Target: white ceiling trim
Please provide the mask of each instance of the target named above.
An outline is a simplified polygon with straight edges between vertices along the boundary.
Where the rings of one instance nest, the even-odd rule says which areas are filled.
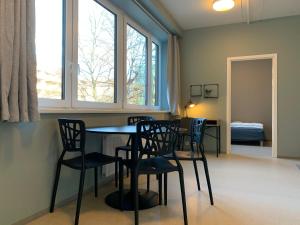
[[[217,12],[212,9],[213,0],[157,0],[166,8],[181,27],[186,30],[202,27],[206,27],[245,22],[246,23],[263,20],[283,17],[300,15],[300,0],[235,0],[236,5],[232,10],[225,12]]]

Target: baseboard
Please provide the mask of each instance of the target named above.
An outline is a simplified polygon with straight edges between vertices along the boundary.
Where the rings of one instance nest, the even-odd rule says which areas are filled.
[[[49,213],[49,206],[48,208],[41,210],[36,213],[21,220],[15,223],[11,224],[12,225],[23,225],[28,223],[44,215]],[[77,194],[76,194],[72,196],[59,202],[55,205],[55,208],[59,208],[64,206],[77,199]],[[112,175],[110,176],[101,178],[99,182],[99,186],[104,185],[114,180],[114,175]],[[83,194],[84,195],[88,194],[94,191],[94,186],[93,186],[86,188],[86,189]],[[50,205],[50,200],[49,203]]]
[[[283,159],[296,160],[300,160],[300,157],[294,157],[282,156],[278,155],[277,158]]]

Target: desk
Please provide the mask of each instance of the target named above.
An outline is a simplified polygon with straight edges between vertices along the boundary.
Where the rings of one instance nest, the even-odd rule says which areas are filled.
[[[219,120],[207,120],[206,129],[207,130],[213,128],[215,128],[215,135],[207,134],[209,133],[205,132],[205,135],[213,138],[216,139],[216,156],[218,157],[221,152],[220,151],[221,141],[220,128],[220,124]]]
[[[138,151],[137,134],[137,130],[135,125],[131,126],[120,126],[106,127],[86,128],[86,132],[92,133],[103,134],[115,134],[130,135],[132,139],[131,140],[131,160],[133,160],[133,166],[135,166],[138,159]],[[139,190],[139,209],[146,209],[151,208],[159,204],[158,197],[158,193],[151,191],[147,192],[146,190]],[[124,209],[129,211],[134,210],[134,189],[136,181],[134,178],[134,167],[131,171],[130,190],[124,190]],[[106,203],[110,206],[117,209],[121,209],[119,199],[119,191],[115,191],[107,196],[105,199]]]
[[[206,130],[213,129],[215,129],[215,135],[213,135],[207,132],[205,132],[205,135],[215,139],[216,141],[216,152],[217,158],[221,152],[220,147],[221,149],[221,142],[220,125],[220,121],[218,120],[207,120],[206,126]],[[181,127],[185,127],[186,128],[186,132],[181,132],[181,137],[179,141],[178,148],[182,150],[183,150],[184,144],[185,136],[189,136],[189,131],[192,118],[182,118],[181,121]]]

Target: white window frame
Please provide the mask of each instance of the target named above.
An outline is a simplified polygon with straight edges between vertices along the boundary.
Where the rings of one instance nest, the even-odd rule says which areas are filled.
[[[39,110],[42,112],[51,112],[56,111],[63,112],[64,110],[67,112],[74,110],[74,112],[105,112],[114,111],[116,112],[151,111],[155,112],[161,109],[161,43],[132,19],[127,16],[124,12],[119,9],[107,0],[96,0],[97,3],[116,15],[116,33],[116,59],[115,68],[117,75],[116,88],[117,98],[117,103],[105,103],[82,101],[77,101],[78,63],[78,6],[79,0],[65,0],[65,16],[66,20],[64,25],[65,39],[65,61],[64,88],[65,98],[60,100],[52,99],[39,98]],[[126,76],[127,48],[127,23],[147,38],[147,85],[146,89],[147,93],[146,105],[141,105],[127,104]],[[159,46],[159,79],[158,106],[154,106],[150,104],[151,92],[151,88],[152,42],[153,42]]]
[[[124,99],[124,109],[146,109],[159,110],[160,108],[160,95],[161,97],[160,91],[160,87],[159,90],[159,94],[158,92],[159,98],[159,105],[155,106],[151,105],[150,99],[152,95],[151,90],[151,77],[152,55],[152,42],[157,43],[159,43],[153,36],[133,20],[127,16],[126,16],[124,20],[124,29],[125,33],[124,42],[124,72],[125,70],[124,77],[124,84],[123,82],[124,90],[124,95],[123,93]],[[127,75],[127,25],[131,26],[134,29],[143,35],[147,38],[147,70],[146,74],[147,78],[146,91],[146,104],[144,105],[128,104],[127,101],[127,84],[126,86]],[[159,75],[160,73],[161,67],[160,69],[159,67]],[[160,83],[159,81],[159,86],[160,86],[161,81]],[[159,55],[160,53],[162,51],[159,51]],[[161,64],[159,61],[159,65]],[[159,44],[156,45],[160,46]],[[160,54],[159,57],[160,59]]]
[[[151,50],[151,61],[152,59],[152,42],[157,45],[159,50],[158,53],[158,69],[157,73],[158,72],[157,76],[159,77],[157,78],[158,84],[158,101],[158,105],[152,105],[152,108],[158,110],[160,109],[161,105],[161,90],[162,92],[161,85],[161,67],[162,51],[162,46],[160,42],[154,37],[152,35]],[[150,89],[151,98],[153,93],[152,94]],[[152,60],[151,62],[151,67],[152,65]]]
[[[61,89],[62,89],[62,94],[64,91],[64,99],[38,98],[38,104],[40,109],[62,108],[67,108],[71,106],[71,98],[70,94],[71,86],[71,77],[67,74],[70,74],[72,69],[72,65],[70,63],[68,59],[70,57],[69,52],[71,42],[72,37],[68,36],[73,33],[71,32],[70,31],[70,26],[65,25],[68,24],[72,18],[72,6],[71,1],[66,0],[65,3],[65,9],[64,7],[62,8],[63,12],[62,12],[64,17],[65,15],[65,22],[62,17],[63,29],[63,31],[61,32],[65,33],[65,40],[63,40],[63,41],[65,45],[62,45],[62,49],[64,52],[65,61],[64,70],[64,74],[62,74],[63,77]],[[63,84],[65,88],[63,91]]]
[[[116,16],[116,22],[117,30],[116,28],[115,51],[116,57],[115,68],[117,76],[116,77],[116,87],[117,91],[116,92],[117,96],[115,96],[118,102],[114,103],[106,103],[98,102],[84,101],[80,101],[77,99],[78,87],[78,74],[79,70],[78,57],[78,20],[79,16],[78,5],[78,0],[75,0],[75,6],[72,10],[75,12],[73,25],[74,33],[73,31],[74,36],[73,41],[73,60],[75,63],[75,70],[73,70],[72,81],[72,108],[78,108],[85,109],[83,108],[94,109],[121,109],[122,105],[120,97],[119,90],[120,86],[119,81],[121,74],[119,70],[120,66],[119,67],[118,63],[120,59],[120,54],[118,48],[120,45],[120,34],[123,34],[121,29],[122,25],[121,17],[122,19],[122,13],[110,3],[106,1],[102,0],[97,0],[96,3],[97,3]]]

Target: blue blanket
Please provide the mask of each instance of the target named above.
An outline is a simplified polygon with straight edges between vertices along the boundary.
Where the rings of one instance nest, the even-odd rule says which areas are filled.
[[[262,141],[265,139],[264,130],[265,129],[250,127],[231,127],[231,137],[232,141]]]

